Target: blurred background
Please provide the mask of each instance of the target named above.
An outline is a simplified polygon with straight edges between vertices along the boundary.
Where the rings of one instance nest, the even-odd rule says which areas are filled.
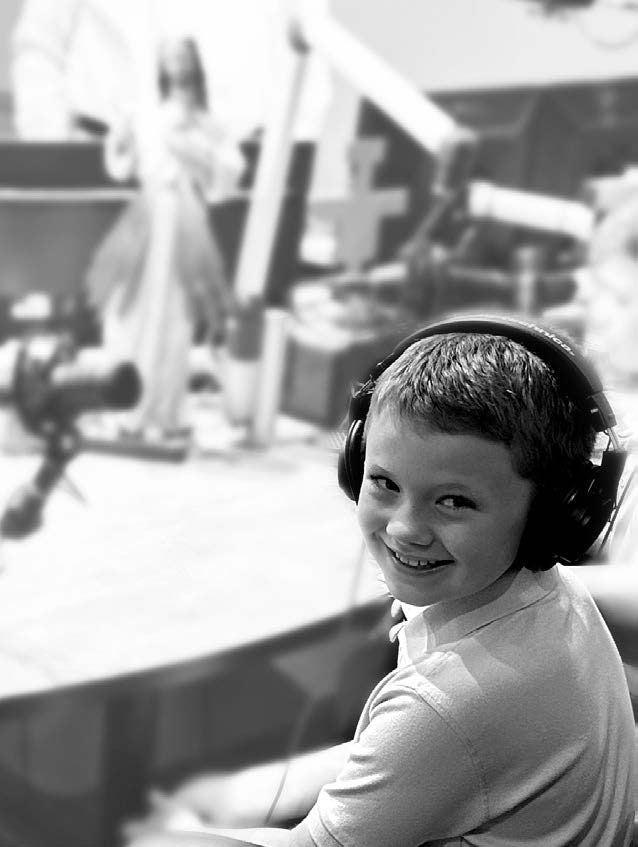
[[[117,847],[125,821],[143,814],[149,788],[172,788],[202,770],[235,767],[350,738],[365,697],[395,660],[388,599],[358,541],[353,505],[337,490],[336,467],[351,390],[399,340],[427,322],[462,312],[517,313],[549,322],[587,348],[617,411],[620,435],[635,458],[638,408],[638,6],[629,0],[184,0],[4,0],[0,5],[0,442],[3,446],[0,605],[0,844],[24,847]],[[587,559],[585,574],[623,654],[634,705],[638,694],[635,618],[636,570],[632,497],[627,496],[615,546]]]

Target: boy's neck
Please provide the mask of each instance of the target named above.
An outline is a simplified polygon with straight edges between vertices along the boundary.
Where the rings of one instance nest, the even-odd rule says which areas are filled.
[[[408,621],[427,609],[437,607],[437,616],[447,617],[451,620],[464,614],[496,600],[508,591],[521,569],[513,565],[496,580],[476,593],[470,596],[441,602],[430,606],[413,606],[409,604],[400,603],[405,616]]]

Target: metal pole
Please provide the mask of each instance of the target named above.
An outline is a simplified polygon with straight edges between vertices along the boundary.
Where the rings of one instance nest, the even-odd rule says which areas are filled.
[[[357,90],[381,108],[425,149],[436,155],[459,130],[459,125],[444,111],[370,49],[361,43],[333,18],[318,11],[313,13],[310,6],[298,19],[301,36],[310,48],[317,51],[328,64],[339,73]]]
[[[291,36],[291,68],[277,101],[266,125],[261,145],[255,182],[251,195],[248,215],[242,242],[234,288],[240,305],[264,296],[276,233],[281,211],[293,138],[294,122],[301,95],[302,86],[307,63],[307,53],[304,47]]]

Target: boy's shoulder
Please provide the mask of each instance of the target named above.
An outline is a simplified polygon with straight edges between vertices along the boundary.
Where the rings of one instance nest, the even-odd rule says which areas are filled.
[[[545,572],[521,571],[508,591],[493,598],[479,609],[450,620],[441,619],[435,606],[429,607],[411,616],[398,633],[399,653],[397,669],[387,677],[388,690],[412,689],[417,698],[453,704],[454,709],[487,705],[491,709],[501,696],[542,698],[562,671],[569,673],[583,661],[578,651],[587,649],[589,656],[615,655],[615,648],[587,586],[569,569],[556,566]]]
[[[400,631],[399,665],[376,687],[364,711],[362,729],[373,717],[377,707],[399,727],[411,723],[427,739],[432,732],[453,730],[454,734],[490,768],[502,755],[496,753],[495,740],[500,738],[505,756],[512,743],[532,759],[538,756],[538,734],[542,731],[548,736],[543,755],[549,756],[566,741],[586,737],[608,719],[612,704],[625,680],[618,652],[586,586],[576,575],[558,566],[542,573],[527,572],[509,600],[494,603],[481,622],[471,617],[453,626],[429,627],[428,608],[413,617]]]

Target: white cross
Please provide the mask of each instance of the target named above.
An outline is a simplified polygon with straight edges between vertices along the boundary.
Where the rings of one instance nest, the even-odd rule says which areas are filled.
[[[348,271],[358,272],[368,263],[376,258],[378,247],[379,229],[383,219],[391,215],[396,216],[405,213],[407,206],[407,190],[402,188],[374,190],[372,182],[376,167],[383,161],[386,151],[386,141],[382,139],[360,139],[353,144],[350,151],[351,175],[351,191],[344,200],[324,200],[312,205],[318,216],[331,218],[336,220],[338,247],[338,259],[344,263]]]

